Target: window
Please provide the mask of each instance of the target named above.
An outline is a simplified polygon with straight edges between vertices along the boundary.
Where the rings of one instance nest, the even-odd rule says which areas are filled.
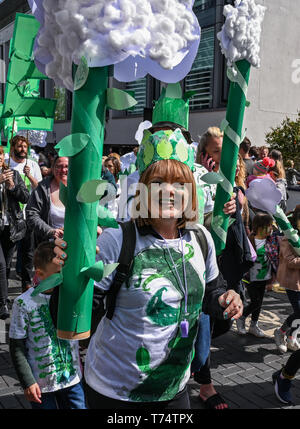
[[[201,39],[197,55],[190,72],[185,79],[185,91],[196,91],[196,93],[190,100],[190,110],[203,109],[212,108],[213,92],[213,74],[214,62],[215,40],[215,26],[203,29],[202,30]]]
[[[55,121],[67,121],[71,119],[72,101],[72,93],[64,88],[59,88],[54,86],[54,98],[57,99],[57,104],[55,114],[55,118],[54,116]]]
[[[194,7],[192,8],[199,10],[204,10],[206,9],[214,6],[214,0],[195,0]]]
[[[55,114],[55,121],[65,121],[67,117],[66,112],[66,90],[67,89],[63,88],[54,87],[54,98],[57,99],[57,102]]]
[[[147,84],[147,77],[143,78],[133,82],[126,83],[125,91],[127,91],[135,98],[138,103],[132,108],[126,111],[128,116],[135,115],[143,115],[144,108],[146,107],[146,96],[147,90],[146,92]]]

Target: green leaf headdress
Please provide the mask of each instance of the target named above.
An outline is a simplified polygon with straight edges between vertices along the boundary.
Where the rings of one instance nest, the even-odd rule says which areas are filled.
[[[188,142],[189,138],[188,128],[189,114],[189,99],[194,93],[186,93],[182,98],[182,92],[180,83],[170,84],[165,88],[163,88],[161,96],[155,104],[152,121],[153,126],[161,126],[166,127],[170,126],[170,130],[162,130],[152,133],[148,129],[144,131],[143,137],[137,157],[137,165],[140,175],[152,164],[160,160],[173,159],[188,165],[192,171],[194,168],[194,153],[192,147]]]

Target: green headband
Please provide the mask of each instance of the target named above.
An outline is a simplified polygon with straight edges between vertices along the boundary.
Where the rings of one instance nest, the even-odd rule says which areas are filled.
[[[180,129],[179,128],[174,131],[172,130],[162,130],[158,131],[153,134],[148,130],[144,130],[144,135],[137,156],[137,167],[141,175],[151,164],[152,164],[158,161],[170,159],[173,159],[183,163],[188,166],[193,172],[194,166],[194,153],[192,148],[186,141]]]

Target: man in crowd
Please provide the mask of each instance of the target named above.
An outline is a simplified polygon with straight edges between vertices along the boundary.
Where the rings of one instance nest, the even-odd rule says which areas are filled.
[[[18,171],[20,174],[30,192],[37,187],[38,183],[42,180],[42,176],[40,168],[37,162],[28,158],[29,143],[25,137],[16,135],[11,141],[10,155],[8,160],[5,161],[9,163],[10,168]],[[32,263],[34,247],[34,240],[33,231],[27,230],[25,237],[20,241],[18,251],[21,258],[21,262],[22,266],[21,270],[22,286],[22,292],[26,291],[31,285],[33,267]]]

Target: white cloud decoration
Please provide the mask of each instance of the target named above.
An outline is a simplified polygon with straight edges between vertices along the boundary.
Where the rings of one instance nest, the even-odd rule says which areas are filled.
[[[79,64],[81,57],[85,56],[90,67],[98,67],[114,64],[114,77],[120,81],[131,81],[144,77],[147,73],[164,82],[173,83],[183,79],[190,70],[197,52],[200,39],[201,30],[196,15],[191,11],[195,0],[34,0],[28,0],[33,14],[41,24],[35,45],[34,53],[36,64],[40,70],[55,81],[56,85],[73,90],[73,82],[71,74],[72,62]]]
[[[229,67],[235,62],[244,59],[248,60],[251,65],[255,67],[260,67],[260,42],[262,27],[262,23],[265,15],[266,7],[256,4],[254,0],[235,0],[235,7],[228,5],[224,6],[224,10],[223,13],[226,19],[221,31],[216,35],[220,42],[222,53],[226,56]]]
[[[269,178],[264,178],[262,179],[256,179],[251,181],[248,188],[245,192],[247,198],[251,205],[256,209],[266,211],[272,214],[276,213],[276,207],[280,202],[282,198],[282,195],[280,191],[276,186],[275,182]]]

